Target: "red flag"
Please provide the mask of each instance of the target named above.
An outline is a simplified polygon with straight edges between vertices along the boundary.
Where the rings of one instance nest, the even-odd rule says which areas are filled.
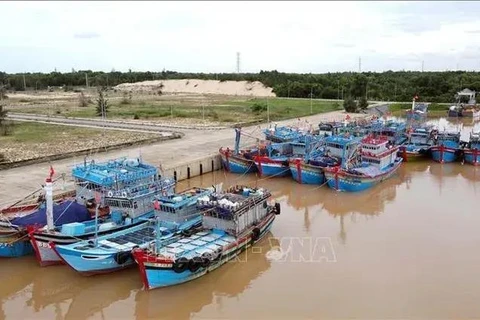
[[[350,116],[347,114],[345,118],[345,120],[350,120]]]
[[[156,199],[155,198],[154,205],[154,209],[156,210],[160,210],[160,204],[158,200]]]
[[[50,180],[52,177],[55,173],[55,172],[52,166],[50,166]]]
[[[418,100],[418,95],[415,95],[414,98],[416,100]]]

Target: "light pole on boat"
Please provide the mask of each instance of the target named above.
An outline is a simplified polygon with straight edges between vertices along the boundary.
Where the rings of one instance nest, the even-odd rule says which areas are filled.
[[[96,204],[95,215],[95,234],[94,245],[96,248],[98,241],[97,243],[98,239],[98,213],[100,205],[100,203],[98,203]]]

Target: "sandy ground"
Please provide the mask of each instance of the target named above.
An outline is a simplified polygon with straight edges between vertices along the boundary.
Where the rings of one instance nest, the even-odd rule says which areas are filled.
[[[133,83],[123,83],[113,88],[121,91],[144,92],[156,92],[160,90],[165,93],[184,93],[207,94],[236,95],[241,96],[264,97],[268,96],[275,97],[275,95],[272,88],[266,87],[260,82],[234,81],[200,80],[196,79],[187,79],[183,80],[162,80],[148,81]]]

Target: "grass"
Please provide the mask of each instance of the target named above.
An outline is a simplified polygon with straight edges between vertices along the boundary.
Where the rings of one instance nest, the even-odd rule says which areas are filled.
[[[101,132],[101,130],[76,127],[53,125],[31,122],[15,122],[13,125],[13,134],[8,136],[0,136],[0,144],[9,142],[30,143],[42,143],[46,142],[53,143],[58,140],[63,138],[63,136],[68,136],[68,139],[72,139],[72,140],[88,138]]]
[[[163,119],[176,118],[203,119],[216,122],[234,122],[267,121],[267,98],[261,98],[250,99],[239,97],[213,96],[182,97],[152,96],[134,97],[130,103],[122,102],[122,98],[118,97],[109,99],[109,105],[108,118],[116,119]],[[341,103],[312,100],[312,106],[309,99],[294,99],[268,98],[269,119],[274,121],[305,116],[312,114],[322,113],[342,109]],[[40,106],[16,106],[9,109],[15,112],[39,113],[72,117],[96,117],[94,103],[86,107],[78,107],[78,101],[64,102],[60,105]],[[260,110],[255,111],[251,108],[255,105],[260,106]]]
[[[447,114],[448,108],[452,105],[449,103],[431,103],[428,108],[428,115],[432,117],[446,116]],[[393,116],[405,116],[405,111],[409,109],[411,109],[411,103],[394,103],[396,104],[391,104],[389,105],[389,109]]]

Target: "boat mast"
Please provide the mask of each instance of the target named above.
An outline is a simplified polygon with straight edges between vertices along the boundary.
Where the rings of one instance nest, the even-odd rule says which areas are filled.
[[[237,155],[238,155],[239,151],[240,137],[241,133],[241,129],[239,128],[235,128],[235,135],[236,133],[235,140],[235,145],[234,154]]]
[[[54,173],[54,171],[52,167],[50,167],[50,174],[49,176],[46,180],[45,188],[46,204],[46,210],[47,226],[47,230],[53,230],[54,228],[53,213],[53,188],[52,177]]]
[[[96,206],[95,213],[95,231],[94,246],[97,247],[98,241],[98,213],[100,205],[101,204],[97,204]]]

